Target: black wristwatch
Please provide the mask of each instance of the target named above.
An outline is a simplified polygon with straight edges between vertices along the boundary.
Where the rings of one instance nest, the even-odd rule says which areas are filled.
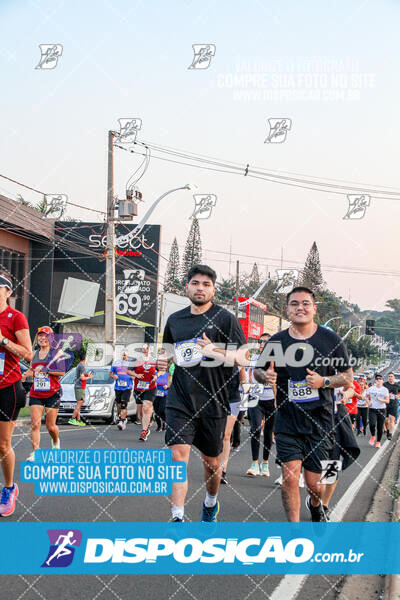
[[[331,381],[328,377],[324,377],[323,388],[328,388],[330,386],[331,382]]]
[[[9,343],[9,339],[5,337],[3,337],[2,341],[0,343],[1,346],[5,346]]]

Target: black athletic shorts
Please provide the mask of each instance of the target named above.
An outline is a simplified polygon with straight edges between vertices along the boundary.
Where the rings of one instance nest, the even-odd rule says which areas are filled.
[[[166,431],[165,442],[167,446],[178,444],[186,444],[195,446],[201,452],[206,456],[211,457],[219,456],[222,451],[224,434],[225,431],[227,416],[216,418],[208,416],[201,416],[201,413],[196,416],[192,416],[185,412],[167,407],[166,412]]]
[[[141,391],[137,390],[136,389],[134,393],[135,395],[136,404],[143,404],[143,401],[147,401],[154,402],[154,401],[156,397],[157,388],[153,388],[155,389]]]
[[[38,405],[47,408],[58,409],[60,406],[60,402],[62,395],[62,388],[60,388],[55,394],[50,397],[46,398],[34,398],[30,397],[29,402],[29,406]]]
[[[386,410],[386,417],[387,417],[391,416],[396,417],[397,411],[397,399],[393,401],[392,401],[387,405]]]
[[[132,389],[130,388],[131,389],[127,389],[119,390],[115,389],[115,397],[117,404],[119,404],[121,409],[126,409],[131,395]]]
[[[8,422],[9,421],[13,421],[17,419],[19,412],[25,405],[26,401],[26,393],[22,383],[19,381],[11,385],[0,389],[0,421]]]
[[[332,413],[324,407],[317,407],[307,420],[309,432],[296,434],[292,433],[278,432],[275,433],[275,438],[277,454],[277,458],[280,463],[285,463],[294,460],[301,460],[305,469],[311,472],[319,473],[322,471],[321,460],[328,460],[333,446],[334,429]]]

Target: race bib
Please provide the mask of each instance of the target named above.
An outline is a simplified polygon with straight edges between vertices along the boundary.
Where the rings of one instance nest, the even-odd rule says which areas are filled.
[[[39,374],[34,376],[34,390],[37,391],[50,391],[50,376],[43,374]]]
[[[0,375],[3,375],[4,373],[5,355],[5,353],[0,353]]]
[[[197,345],[197,338],[193,338],[191,339],[175,343],[174,345],[176,361],[176,365],[186,367],[191,366],[197,363],[204,358],[202,353],[200,349]]]
[[[117,380],[117,383],[118,387],[127,387],[128,384],[126,380]]]
[[[298,381],[294,381],[290,379],[288,382],[288,397],[290,401],[298,403],[311,402],[319,399],[318,389],[314,388],[310,388],[307,384],[306,380]]]
[[[162,390],[157,390],[156,395],[156,396],[161,397],[165,396],[164,395],[164,391]]]
[[[150,385],[150,383],[145,381],[139,380],[137,383],[137,389],[148,390]]]

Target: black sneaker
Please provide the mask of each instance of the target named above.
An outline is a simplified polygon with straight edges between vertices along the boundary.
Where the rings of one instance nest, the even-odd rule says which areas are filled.
[[[307,496],[305,500],[305,504],[309,511],[310,511],[311,517],[312,522],[327,522],[327,519],[322,503],[320,502],[319,506],[315,507],[311,504],[311,501],[310,496]]]
[[[226,472],[223,471],[221,476],[221,480],[220,483],[223,484],[228,484],[227,478],[226,476]]]
[[[387,440],[392,440],[392,435],[389,431],[387,434]]]
[[[171,522],[184,522],[184,516],[182,519],[178,517],[175,517],[171,519]]]
[[[328,521],[330,521],[329,510],[329,508],[328,507],[323,505],[323,509],[325,513],[326,519]]]

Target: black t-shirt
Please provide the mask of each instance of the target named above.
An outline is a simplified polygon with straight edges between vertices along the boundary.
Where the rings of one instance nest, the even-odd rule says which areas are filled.
[[[333,388],[320,388],[313,390],[307,386],[305,379],[308,374],[307,368],[325,377],[333,376],[337,371],[342,372],[350,368],[347,350],[341,338],[334,332],[319,325],[314,335],[304,341],[291,337],[288,329],[273,335],[270,339],[258,361],[257,366],[268,369],[269,361],[264,365],[265,356],[270,353],[271,344],[277,344],[277,355],[285,355],[284,364],[280,366],[278,359],[274,361],[277,374],[277,412],[275,424],[275,432],[280,433],[309,433],[309,419],[318,419],[318,408],[323,407],[333,411]],[[300,348],[306,344],[312,347],[307,350],[310,354],[310,360],[302,366],[291,366],[287,364],[289,356],[286,352],[288,348],[298,343],[298,349],[292,354],[298,363],[308,353]],[[278,349],[281,344],[282,352]]]
[[[234,367],[227,367],[221,364],[210,367],[203,366],[214,359],[203,358],[195,339],[202,337],[203,333],[214,343],[230,347],[239,347],[247,343],[239,322],[233,314],[216,304],[212,304],[209,310],[201,314],[192,314],[189,307],[174,313],[168,318],[164,332],[163,343],[174,344],[175,350],[175,368],[172,385],[168,394],[167,407],[177,409],[192,415],[201,410],[201,414],[212,417],[222,417],[229,413],[230,388],[238,378],[238,370]],[[222,355],[221,362],[225,361]]]
[[[400,386],[397,384],[392,384],[388,382],[385,382],[384,385],[389,391],[390,394],[394,394],[395,395],[399,393],[400,391]],[[391,398],[390,399],[390,404],[392,405],[396,403],[397,401],[395,397]]]

